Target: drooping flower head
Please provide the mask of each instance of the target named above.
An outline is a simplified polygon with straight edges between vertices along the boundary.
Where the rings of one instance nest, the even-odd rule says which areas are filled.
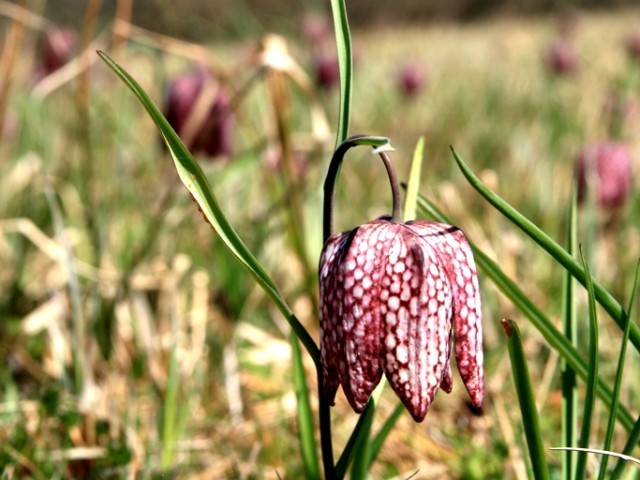
[[[631,34],[626,38],[625,43],[626,50],[629,58],[634,61],[640,61],[640,31]]]
[[[403,95],[408,98],[411,98],[416,96],[424,89],[427,82],[427,75],[423,66],[418,63],[405,63],[399,67],[397,82],[400,90]]]
[[[339,64],[337,56],[333,55],[322,54],[315,58],[314,63],[315,77],[317,85],[322,89],[329,90],[335,87],[339,84],[340,75],[339,70]]]
[[[222,86],[218,84],[212,74],[204,68],[199,68],[194,71],[182,74],[173,78],[168,85],[165,102],[165,115],[168,121],[180,136],[188,149],[194,153],[203,153],[210,157],[229,155],[233,148],[233,134],[235,122],[229,95]]]
[[[546,64],[546,68],[551,74],[559,76],[565,76],[573,74],[577,71],[579,64],[579,60],[578,55],[573,46],[573,44],[566,40],[557,40],[549,46],[544,59]]]
[[[455,227],[431,221],[414,221],[403,223],[399,220],[399,189],[388,157],[382,152],[382,157],[390,177],[394,199],[394,214],[374,220],[345,233],[330,235],[333,186],[331,167],[325,187],[325,244],[321,255],[319,271],[320,295],[320,340],[324,396],[333,405],[339,384],[355,412],[362,413],[373,390],[385,374],[392,388],[417,422],[423,421],[439,387],[450,393],[452,386],[450,355],[453,348],[459,372],[475,407],[481,406],[483,399],[483,365],[481,307],[476,270],[471,248],[462,231]],[[338,148],[332,162],[335,171],[347,149],[357,144],[359,137],[352,137]]]
[[[578,191],[578,201],[583,203],[590,188],[594,191],[599,206],[605,209],[618,209],[624,205],[631,192],[633,185],[631,152],[626,144],[617,142],[604,142],[592,144],[586,147],[578,154],[576,172]]]
[[[67,27],[54,27],[46,31],[39,44],[38,57],[36,61],[37,68],[35,72],[35,80],[38,81],[58,70],[72,59],[77,54],[78,40],[76,32],[72,29]]]

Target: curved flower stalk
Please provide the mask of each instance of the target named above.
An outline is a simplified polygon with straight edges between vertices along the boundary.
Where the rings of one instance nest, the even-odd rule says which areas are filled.
[[[399,190],[393,168],[386,153],[379,152],[388,170],[394,198],[393,214],[364,224],[349,232],[328,236],[321,255],[319,272],[320,294],[320,341],[324,396],[333,405],[339,384],[355,412],[361,413],[384,372],[394,391],[417,422],[423,421],[439,387],[450,393],[452,387],[450,356],[453,347],[459,371],[475,407],[481,406],[483,399],[483,365],[481,307],[476,270],[471,248],[463,232],[455,227],[431,221],[414,221],[402,223],[399,217]],[[352,137],[336,150],[332,163],[336,170],[346,151],[359,137]],[[335,176],[329,175],[325,187],[329,185],[324,212],[330,212]]]

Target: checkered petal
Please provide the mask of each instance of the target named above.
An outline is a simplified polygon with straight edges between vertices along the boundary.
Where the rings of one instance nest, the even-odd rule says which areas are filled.
[[[456,361],[462,380],[470,395],[473,405],[477,407],[482,406],[484,389],[482,327],[481,320],[482,316],[480,294],[475,264],[471,247],[463,232],[455,227],[434,222],[418,221],[406,223],[408,227],[435,248],[452,287],[454,340]]]
[[[483,399],[483,369],[481,308],[476,270],[470,246],[463,233],[458,228],[434,222],[417,221],[400,224],[383,218],[363,225],[349,232],[330,237],[323,250],[320,262],[320,340],[325,397],[333,404],[338,386],[342,386],[349,403],[356,412],[361,413],[384,372],[393,389],[417,422],[423,421],[439,387],[449,393],[452,388],[450,357],[453,343],[459,371],[474,405],[480,406]]]
[[[380,338],[381,313],[379,289],[385,258],[384,252],[389,244],[386,233],[394,224],[381,220],[365,224],[348,233],[330,237],[321,257],[321,286],[320,293],[321,315],[321,346],[326,398],[333,402],[338,383],[342,384],[344,393],[355,412],[362,412],[373,390],[380,380],[382,373],[379,360],[381,347]]]
[[[384,345],[383,368],[391,386],[417,422],[423,420],[448,370],[451,340],[451,319],[452,305],[451,286],[434,249],[403,225],[397,225],[389,253],[380,297],[382,301]]]

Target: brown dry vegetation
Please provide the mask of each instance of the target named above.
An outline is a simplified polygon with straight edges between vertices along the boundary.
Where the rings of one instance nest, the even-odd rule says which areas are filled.
[[[0,387],[0,470],[4,478],[300,478],[302,470],[298,443],[288,326],[243,269],[231,259],[177,181],[167,152],[160,146],[153,127],[132,96],[93,55],[94,47],[109,48],[111,32],[107,27],[89,51],[88,104],[78,96],[80,74],[73,69],[33,88],[31,79],[39,30],[30,22],[22,30],[3,95],[5,132],[0,145]],[[465,182],[452,161],[448,145],[453,145],[489,185],[561,242],[575,156],[583,144],[608,136],[608,122],[602,107],[612,90],[624,87],[626,99],[640,100],[640,65],[629,62],[621,42],[640,25],[640,11],[631,9],[616,13],[582,14],[572,39],[581,58],[578,72],[572,78],[552,78],[541,61],[548,44],[558,35],[555,18],[499,19],[468,25],[437,23],[426,26],[359,28],[353,32],[356,55],[353,131],[390,136],[397,151],[393,156],[404,179],[417,137],[426,137],[422,192],[436,203],[521,287],[533,302],[560,326],[562,270],[480,199]],[[547,446],[560,445],[559,358],[535,329],[481,275],[486,333],[487,403],[482,413],[470,411],[464,389],[457,378],[452,395],[439,394],[424,423],[416,424],[403,413],[371,472],[377,478],[469,478],[526,478],[526,456],[500,318],[509,317],[521,322]],[[273,129],[273,103],[261,83],[237,106],[238,126],[235,154],[214,163],[201,160],[224,209],[234,226],[282,289],[297,315],[317,339],[317,316],[313,306],[315,286],[306,283],[304,262],[290,246],[282,172],[265,167],[265,153],[277,144]],[[614,215],[583,209],[580,231],[595,275],[623,301],[629,294],[635,261],[640,255],[639,200],[636,188],[625,208]],[[296,87],[288,91],[294,128],[290,144],[305,155],[307,167],[302,187],[307,262],[314,269],[320,246],[319,190],[334,140],[314,143],[308,118],[309,100]],[[198,56],[199,48],[134,30],[127,46],[112,53],[159,103],[167,77],[189,66],[184,54]],[[343,170],[337,201],[337,228],[345,229],[389,210],[388,194],[378,166],[368,167],[366,154],[354,154]],[[234,87],[250,68],[255,41],[220,42],[205,46],[223,81]],[[405,58],[422,62],[429,71],[428,89],[407,101],[396,91],[395,72]],[[602,314],[601,369],[611,379],[619,347],[620,331]],[[357,419],[340,393],[333,414],[336,450],[344,445]],[[636,112],[621,136],[640,161],[640,113]],[[630,373],[624,382],[623,403],[637,411],[640,382]],[[310,51],[298,37],[289,37],[289,53],[310,71]],[[316,94],[332,126],[337,116],[337,91]],[[374,431],[394,409],[397,399],[385,390],[374,424]],[[7,39],[16,19],[4,15],[0,32]],[[306,358],[310,390],[315,392],[313,363]],[[559,472],[560,454],[548,453],[553,471]],[[628,372],[638,368],[638,354],[630,351]],[[614,449],[621,450],[625,434],[620,431]]]

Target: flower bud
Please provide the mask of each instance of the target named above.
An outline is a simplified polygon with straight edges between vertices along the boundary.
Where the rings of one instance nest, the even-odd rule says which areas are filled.
[[[550,73],[560,76],[569,75],[575,73],[578,67],[578,56],[572,44],[564,40],[558,40],[551,45],[548,50],[545,57],[545,61],[547,69]]]
[[[401,66],[398,75],[398,84],[400,89],[404,96],[409,98],[417,96],[422,91],[425,86],[427,78],[425,71],[418,63],[408,63]]]
[[[165,115],[168,121],[192,153],[203,153],[211,157],[231,154],[232,150],[234,123],[229,96],[221,86],[217,85],[211,74],[202,69],[178,76],[171,80],[167,90],[165,106]]]
[[[330,90],[338,85],[340,79],[340,75],[338,57],[326,55],[322,55],[315,59],[314,68],[316,81],[319,87],[326,90]]]
[[[590,189],[594,189],[597,202],[604,209],[617,209],[623,206],[631,191],[632,185],[632,163],[630,150],[625,144],[610,142],[591,144],[578,154],[576,170],[578,192],[578,201],[583,202]]]
[[[353,410],[362,413],[372,392],[384,373],[394,391],[417,422],[422,422],[440,386],[448,393],[452,387],[450,355],[454,351],[459,371],[474,406],[479,407],[483,401],[483,365],[481,307],[477,275],[471,248],[462,231],[449,225],[426,221],[414,221],[400,224],[384,217],[358,227],[352,231],[329,237],[322,252],[319,271],[320,295],[320,339],[324,394],[332,405],[340,384]]]
[[[75,31],[69,28],[55,28],[47,31],[40,44],[39,72],[38,76],[43,77],[49,75],[63,66],[73,58],[77,50],[77,36]]]
[[[640,61],[640,32],[635,32],[627,37],[625,44],[627,53],[630,59],[637,61]]]

